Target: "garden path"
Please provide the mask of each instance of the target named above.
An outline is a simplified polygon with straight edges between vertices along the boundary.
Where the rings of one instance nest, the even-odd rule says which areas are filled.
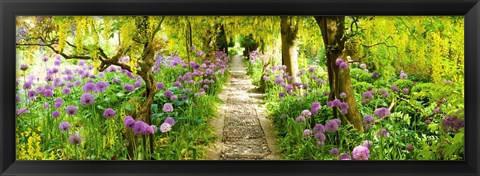
[[[212,121],[211,123],[215,128],[218,138],[217,142],[208,151],[208,159],[213,160],[274,160],[279,159],[276,148],[276,140],[274,135],[272,122],[266,118],[265,109],[263,102],[263,94],[259,93],[255,93],[255,87],[252,83],[251,79],[246,75],[246,67],[241,56],[233,56],[228,69],[231,75],[219,96],[223,103],[219,108],[219,117]]]

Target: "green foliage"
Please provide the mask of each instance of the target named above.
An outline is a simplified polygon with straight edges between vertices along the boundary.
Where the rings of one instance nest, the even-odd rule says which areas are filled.
[[[412,81],[408,79],[400,79],[396,81],[392,84],[397,86],[398,86],[398,87],[400,90],[404,88],[406,88],[410,90],[413,86],[414,85],[413,81]]]
[[[351,70],[350,68],[350,72],[351,78],[352,78],[358,81],[363,82],[372,82],[373,80],[370,73],[367,72],[361,69],[357,68],[352,68]]]

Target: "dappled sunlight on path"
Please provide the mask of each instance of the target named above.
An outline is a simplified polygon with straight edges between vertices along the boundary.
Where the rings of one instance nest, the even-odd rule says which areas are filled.
[[[219,108],[219,117],[211,122],[216,129],[219,139],[209,153],[209,159],[216,160],[220,159],[227,160],[264,160],[279,159],[276,153],[275,140],[272,123],[266,117],[264,113],[263,100],[263,94],[254,93],[255,87],[252,83],[250,78],[246,74],[246,68],[245,64],[242,60],[241,56],[234,56],[229,66],[230,78],[225,86],[219,96],[223,103]]]

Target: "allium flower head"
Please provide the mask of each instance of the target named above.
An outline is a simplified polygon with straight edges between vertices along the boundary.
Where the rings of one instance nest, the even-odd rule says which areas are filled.
[[[27,94],[29,98],[30,99],[31,99],[35,98],[36,92],[32,90],[30,90],[30,92],[29,90]]]
[[[341,64],[340,62],[339,68],[343,70],[343,69],[347,69],[348,68],[348,64],[346,62],[342,62]]]
[[[409,151],[413,151],[414,148],[412,144],[408,144],[406,147],[407,150]]]
[[[312,114],[318,114],[318,112],[321,108],[321,106],[319,102],[313,102],[311,106],[311,110],[310,110]]]
[[[60,66],[61,63],[60,60],[55,60],[54,63],[55,66]]]
[[[96,85],[92,83],[88,83],[88,82],[83,86],[82,91],[84,92],[88,92],[95,91],[96,89]]]
[[[342,102],[338,99],[334,99],[336,100],[333,100],[333,105],[337,107],[339,107],[341,103]]]
[[[173,92],[169,90],[168,90],[164,92],[164,96],[168,98],[170,98],[173,94]]]
[[[172,126],[168,123],[163,123],[160,127],[160,131],[163,133],[169,132],[171,130]]]
[[[341,120],[337,118],[338,119],[334,119],[330,120],[336,122],[339,127],[341,124]]]
[[[339,104],[341,105],[339,107],[342,109],[348,109],[348,107],[349,107],[347,102],[343,102]]]
[[[337,58],[335,64],[337,65],[335,66],[340,66],[341,63],[344,63],[344,60],[341,58]]]
[[[282,78],[278,76],[276,76],[274,80],[274,83],[278,85],[284,82],[283,78]]]
[[[399,79],[407,79],[407,74],[406,74],[402,72],[399,77],[401,78]]]
[[[386,117],[390,115],[390,110],[387,108],[379,108],[374,111],[374,115],[380,118],[380,119]]]
[[[322,133],[318,132],[320,133],[315,133],[315,134],[314,138],[317,140],[324,142],[326,139],[326,137],[324,133]]]
[[[170,117],[167,117],[164,121],[164,123],[167,123],[171,125],[172,126],[174,126],[176,124],[176,120],[175,122],[174,118]]]
[[[69,130],[70,130],[71,126],[68,122],[64,121],[59,124],[59,128],[61,132],[65,132]]]
[[[429,124],[431,123],[431,120],[427,119],[423,122],[428,125]]]
[[[303,132],[303,136],[306,137],[307,137],[311,136],[312,132],[310,129],[305,129]]]
[[[441,126],[442,124],[442,129],[446,132],[457,132],[462,128],[464,128],[465,124],[464,120],[462,120],[455,116],[447,115],[442,119],[442,121]]]
[[[362,94],[362,98],[367,99],[368,100],[373,98],[373,95],[371,91],[367,91],[363,93]]]
[[[366,64],[362,63],[361,65],[360,63],[360,68],[363,69],[367,69]]]
[[[28,66],[24,64],[22,64],[21,63],[20,68],[22,71],[26,71],[28,68]]]
[[[301,113],[302,116],[309,117],[312,115],[310,111],[308,110],[303,110]]]
[[[96,91],[99,92],[103,92],[108,88],[109,84],[110,83],[104,82],[97,82],[96,85]]]
[[[135,121],[133,118],[134,117],[128,116],[126,116],[123,121],[124,121],[124,125],[128,128],[132,129],[134,125]]]
[[[59,117],[60,116],[60,112],[59,111],[55,111],[52,113],[52,117],[55,118]]]
[[[135,82],[134,87],[139,88],[137,87],[142,87],[142,82],[143,81],[139,80]]]
[[[325,128],[326,132],[330,132],[332,133],[337,131],[338,129],[338,125],[335,121],[331,120],[329,121],[325,124]]]
[[[166,103],[165,105],[164,103],[163,110],[165,112],[173,112],[173,107],[171,103]]]
[[[339,160],[351,160],[351,158],[349,154],[347,153],[343,153],[339,156]]]
[[[282,99],[285,97],[285,92],[280,92],[279,94],[279,98]]]
[[[344,115],[348,114],[348,109],[340,109],[340,113]]]
[[[42,59],[43,62],[47,62],[48,61],[48,57],[44,56]]]
[[[173,85],[178,88],[182,88],[182,84],[178,81],[176,81],[176,83],[175,81]]]
[[[363,146],[358,146],[353,149],[352,154],[354,160],[368,160],[369,156],[370,158],[370,153],[368,148]]]
[[[74,145],[77,145],[81,143],[82,142],[82,138],[80,134],[76,133],[74,134],[72,134],[69,138],[69,142]]]
[[[395,92],[399,90],[398,86],[394,85],[393,84],[390,88],[391,90]]]
[[[333,102],[334,101],[328,101],[327,104],[328,107],[334,107],[335,106]]]
[[[367,140],[366,139],[363,143],[363,146],[368,148],[372,147],[373,143],[371,141]]]
[[[365,128],[372,128],[375,122],[374,123],[374,118],[372,116],[368,115],[367,115],[363,118],[363,124]]]
[[[306,121],[305,117],[303,116],[298,116],[295,121],[298,123],[305,123]]]
[[[78,108],[75,106],[68,106],[67,105],[66,110],[67,115],[72,116],[72,115],[76,115],[78,112]]]
[[[112,108],[109,108],[105,109],[103,114],[104,118],[111,118],[115,117],[116,113]]]
[[[27,90],[32,88],[32,82],[28,81],[24,83],[23,88],[23,89]]]
[[[63,102],[54,102],[54,107],[57,108],[61,107],[63,104]]]
[[[94,99],[93,95],[92,95],[88,93],[84,93],[81,97],[80,99],[80,103],[85,106],[86,106],[90,105],[94,103]]]
[[[330,153],[331,156],[336,156],[340,153],[339,152],[338,148],[332,148],[329,153]]]
[[[71,91],[69,88],[64,88],[62,91],[63,94],[68,95],[72,92]]]
[[[325,128],[323,124],[316,124],[313,129],[315,133],[324,133],[325,132]]]
[[[407,88],[403,88],[402,91],[403,94],[408,94],[409,93],[409,89]]]
[[[157,88],[161,90],[163,90],[165,86],[164,87],[164,83],[160,82],[159,82],[157,83],[156,84]]]
[[[44,97],[52,97],[53,95],[53,91],[49,89],[48,90],[44,90],[43,93]]]
[[[135,89],[133,85],[129,84],[125,84],[123,87],[124,90],[128,92],[131,92]]]
[[[389,136],[389,132],[384,128],[382,128],[382,129],[378,131],[377,135],[383,137],[388,137]]]
[[[340,93],[339,97],[340,95],[340,98],[346,98],[347,96],[348,95],[344,92]]]

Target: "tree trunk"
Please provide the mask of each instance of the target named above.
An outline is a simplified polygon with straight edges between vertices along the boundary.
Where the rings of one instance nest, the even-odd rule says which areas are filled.
[[[315,16],[316,21],[321,30],[322,35],[325,46],[327,50],[326,57],[327,55],[327,63],[330,89],[329,102],[335,99],[339,99],[339,93],[344,92],[348,95],[345,99],[349,106],[348,108],[348,112],[345,116],[348,122],[352,123],[357,130],[363,132],[363,128],[361,115],[358,109],[352,84],[349,69],[345,69],[341,70],[335,64],[337,58],[342,57],[344,47],[346,39],[344,35],[345,29],[344,27],[345,17],[335,17],[331,16],[327,17]],[[333,108],[334,117],[336,118],[339,113],[337,114],[337,108]]]
[[[282,64],[286,65],[287,66],[287,70],[286,71],[291,77],[292,75],[292,80],[287,82],[290,82],[288,83],[298,82],[298,79],[296,75],[298,72],[298,53],[296,45],[296,42],[298,30],[298,21],[294,18],[296,17],[286,16],[281,16],[281,28],[282,50]]]

